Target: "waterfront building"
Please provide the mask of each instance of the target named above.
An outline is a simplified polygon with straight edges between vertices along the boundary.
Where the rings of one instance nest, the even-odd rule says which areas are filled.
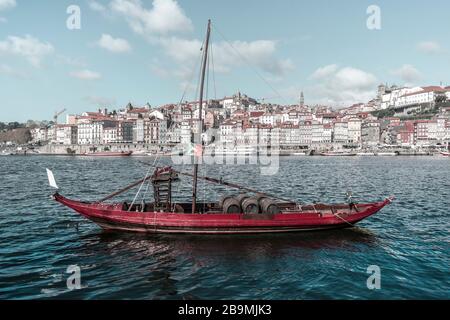
[[[398,130],[397,136],[396,143],[401,145],[404,146],[410,146],[414,145],[414,121],[405,121],[402,126],[397,126]]]
[[[304,146],[309,146],[312,142],[312,122],[310,121],[304,121],[299,123],[298,132],[299,137],[298,142],[299,140],[299,145]]]
[[[144,143],[145,141],[145,122],[144,118],[141,117],[136,120],[135,123],[133,130],[133,142],[136,143]]]
[[[246,145],[257,146],[259,142],[259,128],[258,124],[250,124],[245,127],[244,128],[244,139],[243,143]]]
[[[117,142],[122,143],[132,143],[133,141],[133,136],[134,122],[130,120],[122,120],[117,122]]]
[[[363,147],[372,147],[377,145],[380,141],[380,123],[377,121],[367,121],[362,124],[361,129],[361,143]]]
[[[259,126],[258,124],[258,137],[259,145],[268,146],[272,144],[271,133],[272,127],[269,125],[260,124]],[[276,141],[273,142],[276,143]]]
[[[167,120],[163,119],[155,118],[152,119],[147,121],[145,121],[145,128],[144,139],[145,143],[150,144],[152,144],[161,145],[166,143],[167,127]]]
[[[334,123],[333,142],[341,143],[345,144],[349,142],[349,137],[348,122],[346,121],[337,121]]]
[[[113,125],[115,126],[105,127],[103,129],[103,134],[102,141],[103,139],[103,144],[108,144],[115,143],[119,142],[118,136],[118,129],[117,125]]]
[[[48,141],[48,128],[46,127],[40,127],[32,129],[30,131],[33,143],[42,143]]]
[[[361,119],[356,117],[351,117],[353,118],[348,119],[348,131],[349,141],[355,144],[359,144],[361,141],[361,127],[362,121]]]
[[[437,120],[418,120],[414,122],[414,145],[431,145],[437,143]]]
[[[174,122],[167,130],[166,137],[166,144],[171,145],[176,145],[180,143],[181,143],[181,124],[179,123]]]
[[[78,136],[77,140],[79,145],[98,145],[103,143],[103,129],[106,128],[116,127],[116,121],[111,119],[106,120],[92,120],[88,122],[83,121],[82,123],[78,123],[77,128],[78,132]]]
[[[190,144],[192,140],[192,136],[191,125],[189,121],[184,121],[181,123],[180,132],[180,143],[183,144]]]
[[[236,122],[235,122],[231,120],[227,120],[219,126],[219,132],[220,142],[223,143],[228,144],[235,143],[234,131],[236,127]]]

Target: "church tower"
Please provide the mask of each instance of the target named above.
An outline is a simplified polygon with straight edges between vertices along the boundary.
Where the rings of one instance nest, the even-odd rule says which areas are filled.
[[[304,94],[302,90],[300,97],[299,105],[301,109],[302,108],[304,107]]]

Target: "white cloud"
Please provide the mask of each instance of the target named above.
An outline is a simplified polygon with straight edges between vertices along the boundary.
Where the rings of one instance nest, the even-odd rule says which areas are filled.
[[[49,42],[45,43],[27,34],[24,38],[14,36],[10,36],[5,40],[0,42],[0,55],[2,52],[4,53],[21,56],[27,59],[32,65],[36,67],[40,67],[42,59],[46,56],[51,54],[55,51],[53,47]]]
[[[0,0],[0,11],[12,8],[16,6],[17,5],[16,0]]]
[[[146,9],[140,0],[113,0],[110,4],[111,10],[125,17],[128,23],[134,32],[152,37],[156,35],[166,35],[170,33],[188,32],[193,30],[193,26],[191,21],[185,14],[176,1],[172,0],[154,0],[151,9]]]
[[[70,73],[70,75],[71,77],[83,80],[97,80],[101,78],[101,74],[87,69],[84,70],[76,71]]]
[[[200,56],[202,43],[198,40],[190,40],[181,38],[173,37],[168,38],[164,38],[160,39],[160,43],[169,56],[177,62],[182,64],[187,63],[191,63],[196,60]]]
[[[108,9],[105,6],[100,3],[96,1],[89,1],[89,5],[90,9],[97,12],[101,12],[102,13],[106,11]]]
[[[346,67],[340,68],[336,65],[330,65],[319,68],[309,78],[321,81],[305,89],[305,92],[309,93],[312,100],[316,103],[320,103],[332,105],[349,105],[360,102],[366,102],[374,98],[377,83],[377,79],[373,74],[351,67]]]
[[[257,40],[252,42],[240,41],[235,41],[231,43],[231,46],[227,43],[222,42],[213,47],[214,53],[214,57],[216,60],[219,68],[226,70],[232,67],[247,64],[258,67],[270,74],[279,76],[293,70],[294,68],[293,62],[289,59],[279,59],[275,57],[276,51],[276,42],[269,40]]]
[[[417,46],[418,50],[424,53],[431,54],[436,54],[441,52],[441,47],[439,43],[432,41],[423,41],[425,42],[420,42]]]
[[[153,5],[151,9],[146,9],[141,0],[111,0],[109,7],[113,13],[118,14],[124,17],[133,31],[141,35],[153,45],[160,47],[173,62],[168,68],[161,69],[158,64],[151,65],[152,72],[160,77],[175,76],[184,83],[190,81],[193,67],[199,64],[201,53],[202,41],[194,38],[181,37],[180,33],[193,31],[192,23],[175,0],[153,0]],[[213,44],[214,67],[216,72],[228,72],[235,68],[244,66],[248,64],[265,72],[274,78],[279,79],[288,72],[294,69],[294,63],[289,59],[282,59],[277,56],[277,41],[269,40],[257,40],[255,41],[232,41],[231,46],[226,42],[217,42]]]
[[[290,59],[280,59],[276,57],[276,42],[269,40],[258,40],[250,42],[240,41],[236,41],[229,43],[223,42],[215,43],[212,47],[213,51],[214,67],[216,72],[229,72],[232,68],[243,66],[247,64],[259,68],[272,75],[280,76],[294,69],[294,65]],[[198,39],[190,40],[174,37],[168,38],[160,39],[161,44],[169,56],[181,65],[194,65],[199,59],[202,51],[200,51],[202,44]]]
[[[122,53],[131,51],[131,47],[127,41],[125,39],[115,38],[108,34],[103,34],[98,42],[99,46],[109,51],[116,53]]]
[[[312,79],[320,79],[325,78],[336,72],[336,71],[338,67],[336,64],[333,64],[318,68],[311,76]]]
[[[421,78],[421,74],[414,66],[407,64],[406,64],[395,70],[391,70],[391,74],[400,78],[404,81],[408,83],[413,83]]]

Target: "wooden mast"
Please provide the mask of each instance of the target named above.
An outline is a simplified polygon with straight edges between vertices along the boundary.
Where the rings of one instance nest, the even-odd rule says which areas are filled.
[[[199,120],[198,137],[196,140],[194,137],[194,160],[193,183],[192,211],[193,215],[196,211],[197,191],[198,169],[198,161],[196,161],[195,150],[196,143],[200,143],[202,150],[203,155],[203,144],[202,139],[203,127],[202,110],[203,100],[204,84],[206,72],[207,62],[208,56],[209,42],[211,27],[211,20],[208,20],[208,23],[205,43],[203,57],[201,75],[200,91],[199,106]]]

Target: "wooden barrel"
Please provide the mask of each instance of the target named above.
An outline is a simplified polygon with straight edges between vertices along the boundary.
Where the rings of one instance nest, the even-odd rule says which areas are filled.
[[[245,194],[240,194],[235,197],[235,198],[242,206],[242,202],[246,199],[249,198],[249,195]]]
[[[241,211],[241,207],[239,201],[237,200],[233,197],[227,197],[223,202],[222,208],[224,213],[240,213]]]
[[[261,198],[259,202],[259,204],[261,208],[262,213],[267,214],[277,214],[281,212],[275,200],[274,200],[267,198]]]
[[[246,214],[256,214],[260,213],[260,208],[258,199],[254,197],[248,197],[250,198],[245,198],[241,203],[242,212]]]
[[[225,201],[230,198],[234,198],[234,195],[224,195],[226,196],[222,196],[219,200],[219,203],[218,203],[220,207],[223,207]]]

